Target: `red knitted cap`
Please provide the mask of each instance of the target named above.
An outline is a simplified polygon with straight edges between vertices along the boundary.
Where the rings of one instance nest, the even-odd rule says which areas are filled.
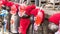
[[[30,5],[26,7],[26,14],[29,15],[30,15],[30,12],[37,7],[34,5]]]
[[[54,14],[54,15],[49,17],[49,22],[56,23],[54,24],[59,25],[60,15],[60,13],[56,13],[58,14]]]

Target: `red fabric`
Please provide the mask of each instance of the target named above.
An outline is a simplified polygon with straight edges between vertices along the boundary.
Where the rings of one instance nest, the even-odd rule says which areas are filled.
[[[5,1],[7,0],[3,0],[1,1]]]
[[[3,5],[1,0],[0,3],[0,7]]]
[[[20,29],[19,32],[22,31],[21,33],[24,34],[26,34],[26,32],[30,23],[30,19],[28,18],[21,18],[20,21],[20,27],[22,26],[21,30],[20,28],[18,29]],[[35,10],[35,5],[30,5],[32,6],[27,6],[25,11],[26,11],[27,16],[28,15],[32,15],[30,13],[34,8]]]
[[[14,3],[10,1],[8,2],[7,2],[6,6],[11,7]]]
[[[35,9],[31,11],[30,14],[33,14],[35,17],[38,13],[38,9]]]
[[[26,18],[21,18],[20,21],[20,26],[22,27],[19,31],[20,33],[20,30],[22,34],[26,34],[26,32],[30,23],[30,19]]]
[[[26,34],[26,32],[30,23],[30,19],[26,18],[21,18],[20,21],[19,32],[21,31],[22,34]],[[32,13],[35,17],[37,15],[38,11],[38,9],[34,9],[37,7],[34,5],[29,5],[28,7],[27,5],[25,12],[26,10],[26,14],[30,16]],[[41,10],[42,14],[43,14],[45,13],[43,12],[45,11]],[[45,15],[43,15],[43,16],[44,16]]]
[[[37,7],[34,5],[30,5],[26,7],[26,11],[25,9],[27,15],[30,15],[30,12]]]
[[[39,11],[42,12],[42,19],[41,23],[43,23],[44,19],[44,15],[45,15],[43,10],[37,9],[35,9],[31,11],[30,14],[33,14],[35,17],[37,15]]]
[[[18,10],[19,5],[20,4],[15,4],[15,5]]]
[[[1,0],[4,1],[9,1],[7,0]]]
[[[60,13],[56,13],[58,14],[54,14],[54,15],[49,17],[49,22],[56,23],[54,24],[59,25],[60,15]]]
[[[2,0],[2,4],[5,5],[9,2]]]

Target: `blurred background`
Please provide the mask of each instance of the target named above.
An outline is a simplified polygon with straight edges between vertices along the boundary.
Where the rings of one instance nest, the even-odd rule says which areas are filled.
[[[26,2],[25,3],[28,5],[32,4],[32,3],[36,5],[38,7],[42,8],[45,12],[45,18],[44,23],[41,24],[41,27],[40,25],[38,31],[35,31],[34,34],[53,34],[52,31],[48,30],[48,20],[49,16],[50,16],[56,13],[60,13],[60,0],[9,0],[15,2],[16,3],[20,3],[18,4]],[[32,26],[30,26],[28,30],[27,34],[33,34],[31,33],[32,31]]]
[[[48,18],[52,15],[56,13],[60,13],[60,0],[8,0],[10,1],[21,4],[25,2],[27,5],[33,4],[37,5],[35,6],[38,7],[42,8],[45,12],[45,18],[43,23],[39,26],[38,31],[34,31],[34,34],[52,34],[52,30],[51,32],[48,28]],[[32,34],[32,26],[30,24],[29,30],[28,28],[27,34]]]

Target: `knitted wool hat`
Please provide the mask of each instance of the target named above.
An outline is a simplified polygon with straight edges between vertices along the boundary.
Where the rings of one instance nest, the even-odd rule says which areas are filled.
[[[58,14],[55,14],[49,17],[49,22],[51,22],[57,25],[59,25],[60,15],[60,13],[56,13]]]
[[[30,5],[26,7],[26,11],[25,9],[27,15],[31,15],[30,12],[37,7],[34,5]]]

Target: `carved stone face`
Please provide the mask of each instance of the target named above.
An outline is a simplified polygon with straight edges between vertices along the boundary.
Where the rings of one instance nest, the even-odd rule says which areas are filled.
[[[49,23],[48,27],[51,31],[56,32],[58,29],[58,25],[57,25],[53,23]]]

